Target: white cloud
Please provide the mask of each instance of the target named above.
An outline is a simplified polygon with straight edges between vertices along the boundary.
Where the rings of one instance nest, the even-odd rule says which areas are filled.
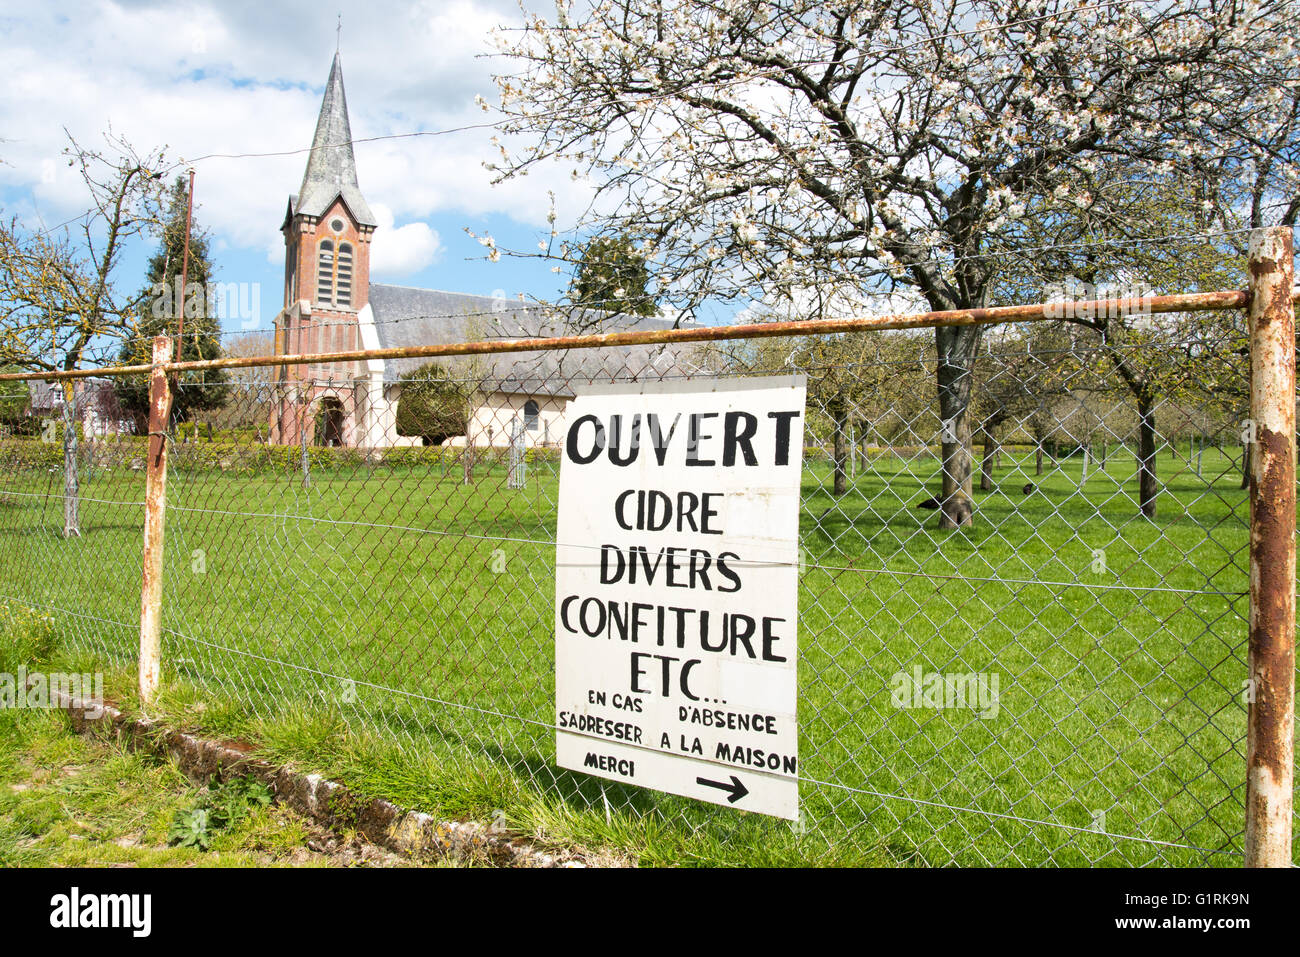
[[[378,223],[371,245],[371,274],[398,277],[417,273],[437,261],[443,250],[439,234],[425,222],[413,222],[394,229],[394,214],[386,205],[374,204],[372,208]]]
[[[287,196],[297,191],[336,40],[332,12],[309,0],[257,5],[100,0],[88,5],[34,4],[7,16],[0,51],[6,66],[0,84],[0,195],[9,211],[55,223],[84,209],[89,202],[74,172],[58,161],[67,129],[86,145],[99,145],[108,126],[142,150],[167,144],[170,158],[190,161],[213,154],[287,154],[200,159],[196,164],[196,216],[217,240],[248,251],[273,250],[272,262],[282,258],[280,227]],[[510,0],[439,0],[396,6],[341,0],[343,65],[354,138],[481,124],[492,119],[473,103],[476,92],[495,102],[491,73],[505,65],[489,58],[488,28],[519,18]],[[434,214],[473,217],[500,213],[543,227],[553,188],[561,213],[584,208],[591,187],[569,181],[566,169],[538,170],[522,180],[493,187],[482,162],[497,160],[489,128],[456,133],[362,143],[356,148],[360,186],[373,208],[384,204],[405,224],[388,240],[376,234],[376,264],[393,273],[438,255],[438,236],[423,220]]]

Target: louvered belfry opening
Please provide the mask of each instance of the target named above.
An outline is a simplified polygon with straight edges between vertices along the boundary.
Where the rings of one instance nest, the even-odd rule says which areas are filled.
[[[319,243],[317,275],[316,303],[323,305],[331,305],[334,301],[334,262],[335,258],[333,241],[326,239]]]
[[[338,250],[336,277],[336,294],[335,305],[348,308],[352,303],[352,271],[353,251],[350,243],[341,243]]]

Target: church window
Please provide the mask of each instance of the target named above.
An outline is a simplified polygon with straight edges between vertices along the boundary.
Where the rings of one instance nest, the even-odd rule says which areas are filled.
[[[525,402],[524,407],[524,426],[526,431],[536,431],[539,426],[539,404],[534,400],[530,399]]]

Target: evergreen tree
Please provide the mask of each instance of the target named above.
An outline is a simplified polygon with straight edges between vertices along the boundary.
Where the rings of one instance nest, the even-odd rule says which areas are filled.
[[[192,223],[184,296],[179,289],[185,241],[188,194],[184,177],[178,176],[169,193],[167,214],[161,227],[160,248],[149,260],[137,336],[124,341],[118,358],[124,364],[149,364],[152,360],[152,339],[159,334],[177,335],[183,324],[182,360],[214,359],[221,357],[220,320],[209,292],[212,273],[208,237]],[[173,418],[179,422],[195,418],[197,413],[221,408],[229,398],[228,376],[221,369],[182,374],[173,396]],[[118,378],[115,388],[123,410],[136,419],[138,429],[147,426],[149,411],[149,385],[147,376]]]
[[[398,435],[421,438],[425,445],[440,445],[450,437],[466,435],[469,423],[472,387],[438,364],[430,362],[401,377],[401,389],[396,415],[396,428]]]
[[[650,275],[644,258],[633,249],[631,241],[626,237],[599,237],[587,242],[573,280],[571,295],[574,303],[594,309],[643,316],[654,316],[657,311],[656,298],[647,292]]]

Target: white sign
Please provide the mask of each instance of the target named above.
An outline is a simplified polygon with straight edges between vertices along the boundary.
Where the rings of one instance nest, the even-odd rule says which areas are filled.
[[[594,386],[571,402],[561,468],[557,536],[556,659],[557,762],[563,768],[792,820],[798,818],[797,649],[798,522],[806,384],[802,377]]]

